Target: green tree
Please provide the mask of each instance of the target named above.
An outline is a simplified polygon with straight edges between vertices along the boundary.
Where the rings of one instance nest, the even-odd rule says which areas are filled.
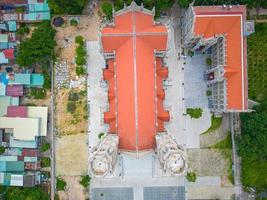
[[[82,12],[87,2],[86,0],[49,0],[49,6],[53,14],[82,14]]]
[[[240,115],[242,124],[241,125],[241,130],[242,134],[240,138],[237,138],[238,149],[239,155],[243,158],[245,158],[253,160],[263,161],[267,161],[267,106],[267,99],[260,104],[261,105],[255,106],[255,112],[249,113],[243,113]]]
[[[52,27],[51,28],[50,21],[42,21],[33,32],[31,38],[23,41],[21,43],[19,46],[19,50],[18,55],[16,59],[16,61],[20,66],[27,67],[32,66],[39,63],[43,63],[48,61],[54,53],[54,48],[56,44],[55,39],[54,41],[55,31]]]
[[[51,161],[52,160],[48,157],[42,157],[41,160],[41,166],[44,167],[50,167]]]
[[[84,40],[83,37],[79,35],[80,36],[76,36],[75,39],[75,43],[80,45],[81,46],[85,45],[84,44]]]
[[[64,181],[61,177],[57,177],[56,185],[57,191],[64,191],[67,184],[65,180]]]
[[[109,20],[113,19],[112,18],[112,4],[109,2],[103,2],[101,6],[102,11]]]
[[[89,188],[88,187],[90,184],[91,177],[88,175],[82,176],[82,179],[80,180],[80,184],[85,188]]]
[[[11,186],[13,187],[8,187],[6,191],[6,199],[9,200],[19,200],[17,199],[26,200],[47,200],[48,198],[48,194],[39,187],[28,188],[20,187],[15,187]]]
[[[5,147],[1,145],[0,146],[0,154],[3,154],[5,151]]]
[[[46,142],[42,144],[41,147],[41,151],[44,152],[48,151],[50,148],[50,144]]]

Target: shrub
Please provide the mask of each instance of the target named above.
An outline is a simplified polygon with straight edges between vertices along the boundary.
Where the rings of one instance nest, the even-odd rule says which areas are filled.
[[[28,27],[26,26],[22,27],[21,27],[17,30],[17,34],[21,35],[28,34],[30,31]]]
[[[186,111],[187,114],[190,115],[191,118],[193,118],[197,119],[201,117],[202,116],[203,110],[200,108],[187,108]]]
[[[70,92],[68,98],[69,101],[78,101],[79,99],[79,94],[76,92]]]
[[[207,58],[206,60],[206,64],[210,67],[212,65],[212,61],[211,58]]]
[[[195,182],[197,178],[196,173],[194,172],[188,172],[186,176],[187,180],[190,182]]]
[[[98,138],[100,139],[106,134],[102,132],[100,134],[99,132]]]
[[[77,66],[76,69],[76,74],[79,76],[85,75],[86,73],[86,69],[82,66]]]
[[[41,151],[44,152],[48,151],[50,148],[50,144],[46,142],[47,143],[43,143],[41,146]]]
[[[191,50],[188,50],[188,54],[191,58],[194,54],[195,53]]]
[[[57,191],[64,191],[67,184],[66,183],[62,178],[58,177],[57,178],[56,185]]]
[[[80,45],[83,46],[84,45],[84,41],[83,37],[79,35],[80,36],[76,36],[75,41],[75,43]]]
[[[0,146],[0,154],[3,154],[5,151],[5,147],[1,145]]]
[[[78,21],[75,19],[71,19],[70,21],[70,25],[73,26],[78,26]]]
[[[22,13],[25,11],[25,7],[18,7],[15,9],[17,11],[15,12]]]
[[[104,14],[109,20],[112,19],[112,4],[108,2],[103,2],[101,6],[102,11]]]
[[[86,51],[84,47],[82,46],[78,46],[76,50],[76,53],[77,57],[85,57],[86,55]]]
[[[76,59],[76,64],[79,66],[87,64],[86,63],[86,58],[81,56],[77,56]]]
[[[211,90],[207,90],[206,93],[207,96],[211,96],[212,95],[212,91]]]
[[[51,161],[52,160],[48,157],[42,157],[41,160],[41,167],[50,167]]]
[[[43,87],[46,89],[50,89],[51,87],[51,78],[49,74],[47,73],[45,73],[43,74],[44,78],[44,83]]]
[[[67,111],[71,113],[74,113],[76,109],[76,105],[75,102],[71,101],[70,100],[67,104]]]
[[[88,175],[82,176],[82,179],[80,180],[80,184],[85,188],[89,188],[88,187],[90,184],[91,177]]]
[[[31,90],[30,95],[35,99],[44,99],[46,96],[46,90],[43,88],[31,88],[30,92]]]

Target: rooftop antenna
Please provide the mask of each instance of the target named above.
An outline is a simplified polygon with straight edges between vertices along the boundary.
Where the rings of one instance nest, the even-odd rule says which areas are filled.
[[[222,6],[223,10],[224,9],[227,7],[224,3]]]

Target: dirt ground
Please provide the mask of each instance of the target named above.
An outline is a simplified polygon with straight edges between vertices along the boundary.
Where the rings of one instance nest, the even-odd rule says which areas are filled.
[[[98,13],[98,8],[96,8],[93,15],[91,16],[82,16],[78,17],[80,21],[79,25],[77,27],[75,26],[70,26],[69,23],[69,17],[63,17],[65,20],[65,26],[56,28],[57,33],[55,38],[57,42],[57,51],[59,55],[59,58],[63,60],[66,59],[68,63],[70,70],[70,76],[72,80],[76,80],[77,79],[75,71],[75,67],[74,63],[75,57],[75,52],[76,46],[75,41],[75,37],[79,35],[83,36],[84,39],[88,41],[95,40],[97,40],[98,30],[99,30],[100,18],[97,13]]]
[[[66,189],[67,190],[58,192],[60,199],[61,200],[85,200],[87,197],[87,195],[84,188],[83,187],[79,182],[81,178],[80,176],[62,176],[62,177],[66,182],[67,184]]]
[[[87,134],[76,134],[78,135],[73,135],[61,137],[56,139],[56,175],[67,176],[76,176],[83,175],[87,173],[88,165],[88,156],[87,139]]]
[[[34,104],[38,106],[45,106],[50,107],[51,96],[51,92],[49,90],[45,91],[47,92],[46,97],[43,99],[29,99],[24,96],[24,97],[20,99],[22,99],[21,104],[22,105]]]
[[[86,134],[87,130],[87,117],[86,119],[87,113],[87,109],[85,109],[85,105],[87,101],[87,98],[85,94],[85,96],[79,95],[79,99],[75,106],[77,106],[76,110],[73,114],[67,111],[68,96],[69,96],[70,89],[63,89],[58,92],[57,99],[57,103],[56,116],[57,120],[58,134],[59,136],[68,135],[73,135],[81,133]],[[76,92],[79,93],[79,91]]]

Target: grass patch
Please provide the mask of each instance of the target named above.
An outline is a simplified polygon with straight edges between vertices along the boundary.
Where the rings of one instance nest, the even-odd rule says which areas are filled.
[[[206,131],[201,134],[205,134],[213,131],[217,129],[221,126],[222,120],[221,116],[220,118],[213,117],[215,116],[213,115],[212,114],[211,120],[211,124],[210,128]]]
[[[267,97],[267,23],[260,23],[255,25],[255,33],[248,37],[248,76],[249,94],[249,98],[257,101],[261,101]]]
[[[202,116],[203,110],[200,108],[187,108],[186,111],[187,114],[192,118],[198,119],[199,118]]]
[[[232,149],[232,145],[231,134],[229,133],[225,139],[212,146],[212,148],[223,149]]]
[[[224,156],[228,161],[229,163],[227,171],[227,176],[229,181],[233,184],[234,184],[234,176],[232,167],[233,165],[232,155],[232,151],[231,149],[223,148],[225,149],[221,149],[221,151]]]
[[[258,191],[259,190],[262,189],[267,188],[267,161],[257,161],[249,159],[243,158],[242,159],[242,182],[244,186],[251,187],[256,187]]]

